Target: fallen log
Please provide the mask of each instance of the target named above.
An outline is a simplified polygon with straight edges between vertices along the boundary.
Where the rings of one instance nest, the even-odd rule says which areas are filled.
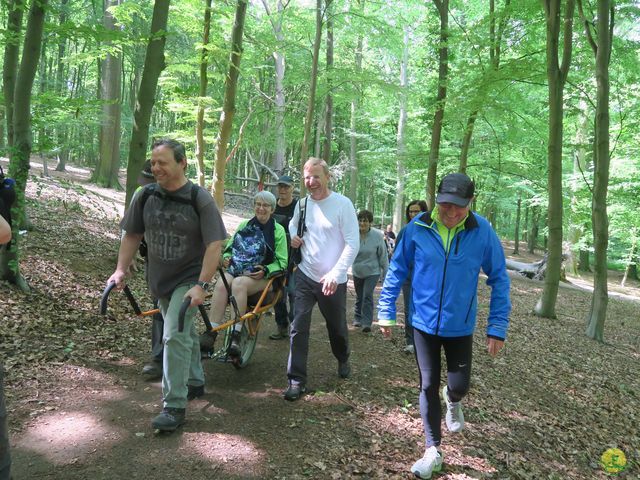
[[[506,261],[506,265],[508,270],[514,271],[521,275],[531,279],[542,280],[544,277],[544,272],[546,269],[546,257],[545,259],[532,263],[526,263],[508,259]]]
[[[530,263],[521,262],[509,259],[506,260],[506,266],[508,270],[512,270],[525,277],[536,280],[544,280],[546,271],[547,261],[547,254],[542,259],[536,262]],[[561,280],[566,282],[566,276],[564,266],[562,264],[561,273]],[[562,258],[563,263],[567,257],[563,253]]]

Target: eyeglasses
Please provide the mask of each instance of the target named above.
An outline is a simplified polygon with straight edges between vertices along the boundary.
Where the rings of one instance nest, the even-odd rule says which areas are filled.
[[[270,204],[259,202],[255,202],[254,205],[257,208],[272,208],[272,205]]]

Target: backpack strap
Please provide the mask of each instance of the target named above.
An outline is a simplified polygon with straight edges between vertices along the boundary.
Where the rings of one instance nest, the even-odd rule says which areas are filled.
[[[190,195],[191,193],[190,199],[187,199],[164,193],[159,191],[155,182],[144,187],[141,200],[141,208],[143,212],[146,202],[150,196],[154,196],[164,200],[171,201],[184,204],[188,204],[192,206],[199,218],[200,216],[200,212],[197,203],[197,198],[201,187],[192,183]]]
[[[304,233],[306,230],[306,207],[308,200],[308,196],[304,198],[304,202],[300,201],[299,204],[300,213],[298,222],[297,233],[298,237],[302,238]]]

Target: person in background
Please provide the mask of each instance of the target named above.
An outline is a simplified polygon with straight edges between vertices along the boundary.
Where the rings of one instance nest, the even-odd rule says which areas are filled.
[[[396,239],[396,235],[393,231],[391,224],[388,224],[384,232],[384,239],[386,243],[388,254],[389,259],[392,257],[393,251],[395,247]]]
[[[254,198],[254,217],[240,223],[236,232],[227,244],[222,257],[226,278],[236,302],[240,315],[244,314],[247,308],[248,297],[263,290],[267,284],[268,277],[287,269],[287,248],[285,228],[275,221],[272,216],[276,203],[275,195],[267,191],[259,191]],[[211,325],[215,327],[222,323],[228,301],[228,294],[224,281],[218,281],[214,290],[210,314]],[[228,354],[237,357],[241,356],[239,340],[242,323],[235,323]]]
[[[149,362],[144,365],[141,373],[149,380],[156,380],[162,378],[163,341],[162,343],[164,323],[161,313],[159,312],[152,316],[151,335],[151,358]],[[137,192],[147,185],[155,182],[151,167],[151,159],[145,161],[137,180],[139,186],[136,191]],[[154,308],[158,308],[157,298],[153,302]]]
[[[2,363],[0,363],[0,480],[10,480],[10,474],[11,461],[9,444],[7,420],[7,412],[4,393],[4,368]],[[12,234],[10,224],[0,215],[0,244],[6,244],[11,240]]]
[[[289,327],[293,320],[295,295],[295,284],[293,275],[288,275],[286,292],[274,307],[276,324],[278,331],[268,336],[272,340],[276,340],[289,338]],[[290,244],[290,237],[288,226],[290,221],[293,216],[297,200],[293,196],[293,179],[287,175],[283,175],[279,177],[277,184],[277,201],[274,213],[275,217],[279,215],[283,218],[283,225],[285,228],[288,251]],[[290,304],[287,309],[287,299]]]
[[[357,328],[362,327],[362,333],[370,333],[373,320],[373,301],[374,291],[379,279],[384,279],[388,265],[388,256],[382,232],[371,228],[373,220],[373,213],[367,210],[361,210],[357,215],[359,227],[360,241],[359,251],[352,266],[352,272],[356,295],[356,299],[353,326]]]
[[[447,365],[447,382],[441,390],[446,410],[445,423],[450,432],[461,432],[465,426],[461,400],[468,393],[471,373],[473,336],[476,325],[478,278],[481,270],[486,274],[491,293],[486,332],[487,352],[494,357],[503,347],[509,322],[510,305],[510,285],[503,248],[498,237],[487,220],[470,209],[476,188],[468,175],[456,173],[445,176],[439,184],[435,207],[432,212],[420,214],[408,225],[393,257],[379,300],[378,317],[383,335],[389,339],[396,316],[396,299],[413,266],[412,289],[420,294],[412,297],[415,354],[420,376],[420,410],[426,438],[426,448],[424,456],[413,464],[410,471],[417,477],[427,479],[442,469],[440,384],[441,372],[441,350],[444,349]]]
[[[407,353],[414,354],[413,329],[411,319],[411,298],[412,294],[411,283],[411,271],[410,271],[407,279],[402,286],[405,323],[405,344],[404,351]],[[405,213],[407,224],[420,213],[427,211],[427,203],[423,200],[413,200],[407,205]],[[396,244],[399,244],[404,233],[405,226],[398,234]]]
[[[135,195],[121,223],[121,228],[127,232],[121,242],[116,269],[107,282],[123,288],[130,265],[144,236],[147,243],[147,281],[152,296],[157,298],[164,321],[163,340],[164,344],[162,389],[163,397],[163,410],[152,421],[152,427],[161,431],[174,431],[184,423],[188,400],[204,395],[204,373],[201,363],[198,335],[194,320],[198,305],[204,302],[211,279],[219,263],[222,242],[226,237],[226,230],[215,202],[208,191],[190,182],[185,175],[187,161],[184,146],[175,140],[162,139],[154,142],[151,159],[152,171],[158,185],[158,195],[150,195],[143,206],[142,195]],[[179,314],[182,304],[188,297],[192,300],[184,318],[184,330],[179,332]],[[197,209],[191,204],[194,188]]]
[[[287,373],[289,385],[283,396],[287,401],[297,401],[306,391],[310,323],[313,307],[317,303],[326,323],[332,352],[338,361],[338,374],[340,378],[348,378],[350,374],[348,330],[346,319],[346,304],[347,272],[358,252],[359,242],[357,217],[352,202],[346,197],[330,190],[329,185],[330,176],[328,165],[324,160],[312,157],[304,165],[304,181],[309,195],[299,202],[289,226],[289,231],[297,233],[291,237],[291,247],[301,249],[302,259],[295,273],[296,291],[294,319],[290,337],[290,350]],[[301,207],[305,209],[306,229],[303,234],[297,230]]]

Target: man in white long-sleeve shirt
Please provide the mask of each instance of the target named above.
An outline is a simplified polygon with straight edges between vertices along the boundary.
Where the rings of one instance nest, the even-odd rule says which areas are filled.
[[[347,271],[356,257],[359,247],[359,233],[356,212],[349,199],[329,189],[329,168],[324,160],[312,157],[304,164],[304,184],[310,195],[299,201],[289,225],[292,247],[301,249],[302,259],[295,273],[296,291],[294,316],[290,339],[290,350],[287,373],[289,385],[284,394],[285,400],[296,401],[306,392],[309,335],[312,311],[316,302],[325,319],[329,336],[332,352],[338,361],[338,375],[345,379],[350,375],[348,331],[346,319],[346,299]],[[305,227],[302,232],[297,231],[302,208]]]

